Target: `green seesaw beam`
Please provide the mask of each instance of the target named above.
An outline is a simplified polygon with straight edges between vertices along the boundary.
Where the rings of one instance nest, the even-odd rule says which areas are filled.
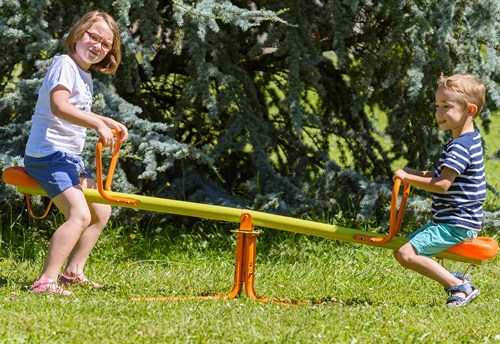
[[[397,250],[409,240],[399,237],[394,237],[389,242],[380,244],[367,241],[356,240],[356,235],[369,235],[376,238],[384,238],[385,234],[373,233],[340,226],[294,218],[250,210],[167,199],[154,197],[121,193],[108,191],[109,196],[116,198],[136,200],[136,205],[122,202],[114,202],[105,200],[96,189],[82,189],[88,202],[106,204],[128,208],[187,216],[238,223],[240,223],[241,215],[247,213],[251,215],[252,222],[255,226],[292,232],[348,242],[368,245],[391,250]],[[449,252],[443,251],[436,257],[478,265],[483,264],[483,260],[463,256]],[[17,191],[24,194],[46,196],[45,192],[39,187],[18,186]]]

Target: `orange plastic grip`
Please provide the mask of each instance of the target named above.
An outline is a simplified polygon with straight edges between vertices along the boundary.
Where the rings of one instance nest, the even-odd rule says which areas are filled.
[[[114,142],[114,147],[106,181],[104,190],[103,186],[102,163],[102,152],[103,144],[101,139],[99,138],[96,148],[96,179],[98,191],[101,196],[106,200],[110,202],[126,204],[135,205],[137,204],[137,200],[127,198],[115,197],[110,195],[105,191],[111,191],[111,185],[115,170],[118,159],[121,144],[117,141]],[[121,136],[121,134],[115,130],[113,130],[113,134],[119,139]]]
[[[408,199],[410,190],[410,183],[404,184],[404,187],[401,202],[399,206],[399,212],[397,209],[397,200],[400,187],[402,182],[398,177],[394,183],[393,191],[392,196],[391,203],[390,226],[389,235],[391,239],[398,234],[401,228],[402,222]],[[390,239],[383,242],[384,243],[390,241]]]
[[[387,236],[383,238],[367,236],[368,235],[356,235],[355,238],[357,240],[370,242],[378,244],[383,244],[388,242],[395,236],[399,233],[401,227],[405,209],[409,195],[410,189],[410,183],[404,184],[403,194],[399,208],[399,212],[397,209],[398,205],[398,196],[401,185],[401,181],[398,177],[394,182],[394,184],[392,193],[391,204],[390,223],[389,232]]]

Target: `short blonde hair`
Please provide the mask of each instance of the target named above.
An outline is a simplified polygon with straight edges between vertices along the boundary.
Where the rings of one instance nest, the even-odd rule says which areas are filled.
[[[112,31],[113,35],[112,49],[108,52],[103,60],[91,66],[92,69],[107,74],[112,74],[116,71],[121,60],[121,42],[120,33],[117,25],[113,18],[108,13],[97,10],[89,12],[80,18],[74,25],[70,31],[65,41],[66,51],[69,53],[74,53],[76,48],[76,43],[86,32],[93,24],[99,21],[102,21],[106,23]]]
[[[437,82],[439,87],[450,89],[456,93],[458,101],[466,109],[468,105],[473,104],[477,106],[477,111],[473,118],[475,119],[480,113],[485,103],[485,87],[482,82],[471,74],[458,74],[451,76],[445,77],[442,72]]]

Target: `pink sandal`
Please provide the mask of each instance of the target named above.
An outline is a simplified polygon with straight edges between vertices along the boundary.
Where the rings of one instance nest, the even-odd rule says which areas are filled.
[[[102,288],[104,286],[97,283],[91,281],[87,279],[83,273],[75,277],[71,277],[67,275],[63,272],[60,276],[59,278],[59,282],[61,285],[70,286],[75,285],[75,284],[79,286],[89,286],[96,289]]]
[[[57,294],[67,296],[73,294],[72,292],[65,290],[58,285],[56,280],[50,279],[46,279],[48,280],[38,280],[33,283],[29,290],[30,291],[34,293],[41,294],[47,293],[50,294]]]

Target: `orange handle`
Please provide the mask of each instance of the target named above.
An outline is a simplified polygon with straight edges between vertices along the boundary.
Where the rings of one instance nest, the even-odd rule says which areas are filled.
[[[383,239],[380,243],[384,243],[390,241],[393,237],[399,233],[401,227],[405,209],[410,190],[410,184],[405,184],[401,201],[399,208],[399,211],[397,211],[397,201],[399,190],[401,185],[401,181],[398,177],[394,183],[393,192],[392,194],[391,205],[390,224],[389,233],[387,237]]]
[[[384,238],[374,238],[376,243],[383,244],[388,242],[395,236],[399,233],[401,227],[404,214],[410,189],[410,184],[404,184],[404,188],[402,197],[398,212],[397,207],[399,190],[401,185],[401,179],[397,178],[394,183],[391,201],[390,226],[388,235]]]
[[[106,200],[110,202],[128,204],[133,205],[137,205],[137,200],[117,197],[114,197],[107,194],[106,191],[111,191],[111,185],[115,170],[118,159],[120,147],[121,146],[120,142],[115,142],[106,182],[104,191],[103,186],[102,163],[102,152],[103,144],[101,139],[99,138],[96,149],[96,179],[98,191],[101,196]],[[113,134],[119,139],[121,136],[121,134],[115,130],[113,130]]]
[[[398,234],[400,230],[407,201],[409,194],[410,188],[410,184],[405,184],[402,197],[398,212],[397,207],[399,190],[401,185],[401,180],[396,178],[394,184],[391,201],[390,225],[388,234],[385,238],[374,237],[363,235],[356,235],[355,238],[357,240],[370,242],[378,244],[383,244],[389,242],[392,238]]]

